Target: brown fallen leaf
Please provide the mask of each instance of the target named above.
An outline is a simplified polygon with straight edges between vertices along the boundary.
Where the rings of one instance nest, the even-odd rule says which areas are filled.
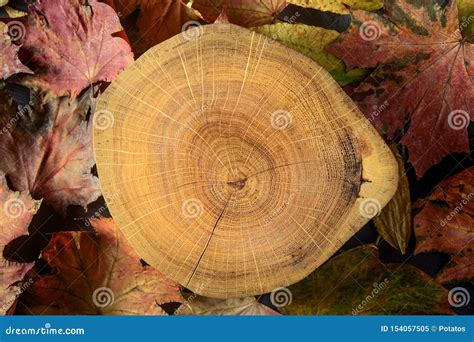
[[[230,23],[246,27],[254,27],[272,23],[276,17],[287,5],[285,0],[194,0],[192,6],[195,9],[202,15],[204,19],[210,23],[213,23],[224,10]]]
[[[451,256],[451,260],[440,272],[437,276],[437,280],[443,283],[465,281],[474,282],[474,167],[471,167],[441,182],[436,189],[425,199],[416,204],[423,209],[414,217],[414,229],[417,241],[415,254],[437,251],[447,253]]]
[[[25,275],[33,266],[35,262],[25,263],[17,263],[6,260],[3,253],[5,248],[11,241],[20,236],[28,234],[28,226],[33,216],[39,208],[41,201],[36,201],[26,192],[19,193],[10,191],[6,182],[5,174],[0,171],[0,254],[0,271],[1,275],[0,288],[0,305],[1,303],[0,315],[4,315],[15,303],[18,295],[22,292],[22,285],[18,283],[23,279]]]
[[[386,206],[382,210],[378,216],[374,217],[374,223],[378,232],[382,237],[386,241],[394,248],[400,250],[401,254],[405,254],[407,249],[412,230],[410,189],[404,165],[404,160],[397,150],[396,145],[392,144],[390,147],[396,158],[399,170],[399,179],[397,191],[394,196]]]
[[[190,9],[180,0],[107,0],[107,2],[112,4],[123,20],[127,18],[138,8],[140,12],[138,16],[137,21],[132,24],[124,25],[131,41],[133,49],[136,54],[140,54],[155,45],[181,32],[185,24],[191,20],[189,13]]]
[[[140,258],[128,243],[121,231],[111,219],[90,219],[96,232],[65,232],[55,233],[42,255],[52,269],[52,274],[40,276],[29,288],[17,309],[20,313],[31,314],[66,314],[138,315],[161,315],[165,313],[159,305],[172,302],[183,302],[179,290],[179,285],[149,266],[142,266]]]
[[[467,128],[470,121],[474,119],[474,47],[461,35],[456,4],[451,0],[443,10],[435,0],[417,3],[406,0],[384,1],[384,16],[363,11],[352,11],[353,19],[351,28],[343,35],[341,40],[328,46],[327,50],[344,60],[349,69],[356,67],[375,67],[373,73],[355,89],[351,96],[357,101],[360,108],[374,125],[390,139],[404,133],[401,143],[407,146],[409,153],[409,160],[415,168],[417,176],[421,177],[432,166],[438,163],[449,153],[469,151]],[[402,131],[409,122],[408,131]]]
[[[5,172],[15,190],[22,191],[28,191],[35,199],[44,199],[44,202],[64,214],[68,205],[78,205],[85,206],[98,198],[100,194],[98,179],[90,173],[94,162],[91,141],[91,123],[84,120],[91,107],[91,90],[72,101],[67,97],[55,98],[48,101],[41,97],[22,108],[15,108],[9,98],[4,95],[0,107],[0,169]]]
[[[10,36],[6,33],[10,30],[14,31],[13,34],[18,30],[22,30],[22,26],[19,25],[21,24],[11,23],[8,25],[0,22],[0,63],[1,67],[0,72],[0,80],[8,78],[13,75],[21,72],[26,73],[33,73],[29,68],[22,64],[18,57],[18,52],[21,46],[14,45]]]
[[[101,81],[109,82],[116,78],[118,74],[133,62],[133,55],[129,46],[123,39],[112,35],[122,30],[118,17],[111,7],[95,0],[89,0],[85,3],[79,0],[42,0],[31,5],[24,41],[24,48],[31,53],[32,63],[35,67],[35,76],[25,79],[25,85],[38,87],[44,90],[49,90],[53,96],[61,96],[70,94],[73,99],[84,89],[92,84]]]
[[[249,316],[272,315],[279,315],[279,313],[264,305],[258,302],[255,297],[238,298],[230,299],[219,299],[192,295],[176,310],[175,314],[182,315],[230,315]]]

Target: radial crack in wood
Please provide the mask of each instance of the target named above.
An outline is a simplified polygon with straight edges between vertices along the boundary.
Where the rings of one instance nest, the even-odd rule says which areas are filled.
[[[354,104],[324,69],[306,57],[257,33],[229,24],[198,26],[150,49],[116,79],[100,97],[94,116],[94,150],[102,189],[112,215],[135,249],[145,261],[198,294],[220,298],[243,297],[267,292],[299,281],[323,263],[388,202],[397,188],[397,165],[389,149]]]

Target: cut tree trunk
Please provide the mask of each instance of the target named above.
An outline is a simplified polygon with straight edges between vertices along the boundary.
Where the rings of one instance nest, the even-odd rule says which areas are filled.
[[[390,200],[397,187],[397,165],[390,150],[352,102],[324,69],[306,57],[257,33],[228,23],[195,27],[149,50],[113,82],[100,98],[94,117],[94,148],[101,186],[112,215],[131,243],[144,260],[194,292],[208,297],[229,298],[265,293],[299,281],[328,259],[355,233]]]

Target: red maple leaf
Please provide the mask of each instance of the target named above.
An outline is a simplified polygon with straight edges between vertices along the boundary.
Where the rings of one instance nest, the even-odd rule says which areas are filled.
[[[95,219],[91,221],[97,233],[91,232],[65,232],[55,233],[49,244],[43,252],[42,257],[47,261],[53,272],[39,277],[28,290],[19,307],[20,313],[49,314],[94,314],[115,315],[146,314],[161,315],[166,314],[159,305],[171,302],[182,302],[183,300],[179,292],[179,285],[158,271],[148,266],[143,266],[140,261],[140,257],[132,248],[123,234],[111,219]]]
[[[206,21],[214,23],[224,10],[229,22],[235,24],[246,27],[253,27],[271,23],[280,12],[285,8],[287,4],[285,0],[194,0],[192,6],[192,7],[199,11]]]
[[[91,107],[91,91],[87,91],[75,100],[71,100],[67,97],[58,97],[48,101],[43,98],[39,98],[22,108],[15,108],[7,96],[1,97],[0,115],[0,169],[6,173],[15,190],[28,191],[35,199],[43,199],[45,203],[65,214],[67,206],[72,204],[85,206],[99,197],[100,191],[97,177],[93,176],[90,172],[94,162],[91,141],[91,123],[84,120]]]
[[[30,13],[23,46],[31,53],[36,76],[27,78],[26,84],[39,87],[50,91],[53,96],[70,94],[74,98],[85,88],[94,83],[101,81],[109,82],[116,78],[120,72],[133,62],[133,55],[128,44],[121,38],[111,36],[122,30],[118,17],[111,7],[95,0],[84,2],[77,0],[43,0],[30,5]]]
[[[414,219],[415,233],[417,240],[416,253],[430,252],[434,251],[448,253],[452,258],[436,277],[441,282],[474,281],[474,275],[474,166],[445,180],[438,185],[437,189],[419,204],[422,210]]]
[[[363,11],[352,11],[353,22],[348,32],[343,35],[340,41],[330,45],[327,50],[343,59],[348,68],[361,67],[376,67],[371,75],[358,86],[351,95],[371,122],[390,139],[396,138],[399,132],[403,137],[400,142],[407,146],[409,153],[409,160],[415,168],[417,176],[421,177],[432,166],[438,163],[449,153],[469,151],[467,128],[470,120],[474,119],[474,63],[472,59],[474,52],[473,46],[462,36],[459,28],[456,4],[451,0],[443,10],[435,1],[420,3],[406,0],[384,1],[384,16]],[[409,128],[406,132],[402,129],[408,124]]]
[[[103,0],[107,3],[114,7],[121,17],[135,53],[139,55],[155,45],[164,41],[181,32],[187,27],[186,23],[191,20],[187,12],[191,10],[180,0]],[[138,8],[139,12],[138,18],[135,21],[128,19]]]

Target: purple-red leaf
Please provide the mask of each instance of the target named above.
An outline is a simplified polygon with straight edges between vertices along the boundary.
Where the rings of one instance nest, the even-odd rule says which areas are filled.
[[[74,98],[86,87],[100,81],[110,82],[122,71],[133,62],[133,55],[129,46],[123,39],[112,35],[122,30],[118,17],[111,7],[95,0],[90,0],[86,2],[77,0],[43,0],[30,5],[30,13],[23,46],[31,53],[36,75],[27,79],[26,84],[39,87],[45,90],[49,90],[53,96],[60,96],[69,94]]]
[[[474,281],[474,166],[445,180],[439,184],[437,189],[424,200],[419,203],[422,208],[421,212],[414,218],[415,232],[417,243],[415,253],[431,252],[435,251],[447,253],[451,256],[450,262],[442,269],[436,278],[441,282]]]
[[[67,97],[54,98],[48,101],[40,98],[22,108],[14,108],[6,96],[2,100],[0,111],[0,167],[8,176],[15,190],[28,191],[35,199],[44,199],[44,202],[65,215],[67,205],[79,205],[84,206],[97,199],[100,194],[98,179],[90,173],[94,162],[91,141],[91,123],[84,120],[91,107],[90,90],[75,100],[71,100]]]
[[[33,267],[34,263],[17,263],[6,260],[3,254],[6,246],[14,239],[23,235],[28,234],[28,226],[33,216],[39,208],[41,201],[34,201],[27,192],[18,193],[10,191],[7,185],[4,173],[0,171],[0,263],[0,271],[1,275],[0,288],[0,306],[1,304],[0,314],[4,315],[7,311],[15,302],[17,297],[21,292],[21,288],[17,283],[22,280],[27,272]]]
[[[254,27],[267,24],[272,23],[276,17],[287,5],[285,0],[194,0],[192,6],[201,13],[204,18],[209,22],[215,22],[224,10],[230,23],[236,24],[246,27]]]
[[[328,46],[327,50],[344,60],[348,68],[361,67],[375,67],[374,72],[354,90],[351,96],[357,101],[360,108],[375,126],[390,139],[397,137],[409,122],[409,127],[400,142],[407,146],[409,153],[409,160],[415,168],[417,176],[421,177],[432,166],[438,163],[449,153],[469,151],[467,128],[470,121],[474,119],[474,64],[473,60],[474,48],[460,33],[456,4],[452,1],[442,10],[436,2],[416,3],[406,0],[397,0],[384,2],[384,16],[363,11],[353,11],[353,22],[349,31],[342,36],[342,40]]]

